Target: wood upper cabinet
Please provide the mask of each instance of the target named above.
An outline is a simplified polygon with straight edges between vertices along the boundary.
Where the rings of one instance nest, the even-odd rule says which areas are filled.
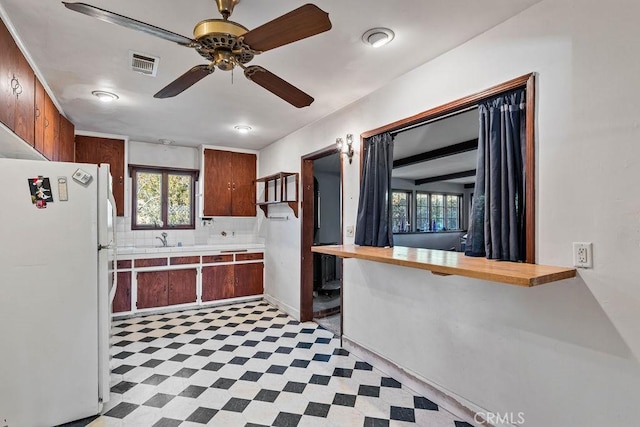
[[[60,119],[60,115],[52,100],[49,95],[45,91],[44,98],[44,145],[42,154],[49,160],[55,160],[57,155],[57,148],[59,144],[60,129],[59,125]]]
[[[35,75],[29,64],[18,48],[3,22],[0,22],[0,120],[19,136],[33,146],[34,142],[34,114],[35,92]]]
[[[44,141],[45,117],[44,113],[45,107],[45,89],[41,82],[37,79],[35,79],[35,95],[34,118],[34,148],[41,153],[44,153]]]
[[[112,179],[113,177],[113,193],[116,203],[117,216],[124,216],[124,175],[125,171],[124,156],[124,142],[123,140],[83,136],[78,135],[75,139],[75,161],[78,163],[91,163],[95,164],[106,163],[110,164]]]
[[[75,154],[75,125],[63,116],[60,114],[59,129],[59,141],[55,160],[63,162],[74,162]]]
[[[256,155],[254,154],[205,149],[204,154],[204,207],[203,212],[204,216],[256,216],[255,200],[256,194],[255,186],[256,174]]]

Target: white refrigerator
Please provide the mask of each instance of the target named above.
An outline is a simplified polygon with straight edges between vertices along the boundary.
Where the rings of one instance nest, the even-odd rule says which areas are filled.
[[[111,303],[116,286],[113,268],[115,261],[115,213],[109,165],[96,165],[8,159],[0,158],[0,426],[53,426],[98,414],[109,397],[109,348]]]

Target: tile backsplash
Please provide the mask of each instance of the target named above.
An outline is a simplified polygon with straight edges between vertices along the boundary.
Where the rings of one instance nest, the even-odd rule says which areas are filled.
[[[196,219],[196,228],[192,230],[131,230],[131,217],[117,217],[116,225],[117,237],[117,246],[122,247],[145,247],[162,245],[158,238],[162,232],[166,232],[168,245],[173,246],[181,245],[185,246],[227,243],[231,244],[240,243],[259,243],[265,240],[259,236],[259,219],[255,217],[246,218],[242,217],[216,217],[210,220]]]

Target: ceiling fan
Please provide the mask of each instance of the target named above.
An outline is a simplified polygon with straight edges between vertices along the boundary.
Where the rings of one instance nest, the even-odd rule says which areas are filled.
[[[209,64],[195,66],[155,94],[154,98],[167,98],[176,96],[206,76],[214,72],[215,68],[225,71],[233,70],[237,66],[242,68],[246,77],[299,109],[308,106],[313,102],[314,98],[262,67],[257,65],[245,66],[258,54],[327,31],[332,27],[328,14],[312,4],[306,4],[259,27],[251,30],[235,22],[229,20],[234,8],[241,0],[216,0],[218,10],[224,19],[208,19],[200,22],[195,26],[193,39],[140,21],[83,3],[61,2],[69,9],[111,23],[159,37],[186,47],[194,48],[200,55],[209,60]]]

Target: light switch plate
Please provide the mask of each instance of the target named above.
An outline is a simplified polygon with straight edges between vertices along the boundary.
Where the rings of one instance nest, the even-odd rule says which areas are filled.
[[[354,226],[352,225],[346,227],[346,236],[349,237],[354,237]]]

